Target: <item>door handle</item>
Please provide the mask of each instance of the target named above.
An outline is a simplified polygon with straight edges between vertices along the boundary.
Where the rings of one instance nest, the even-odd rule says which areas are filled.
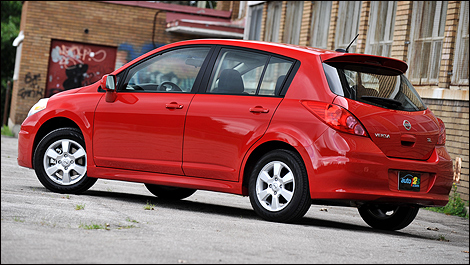
[[[267,113],[270,111],[268,110],[270,109],[264,108],[261,106],[257,106],[253,108],[250,108],[250,112],[255,113]]]
[[[185,106],[183,104],[179,104],[176,102],[172,102],[168,104],[166,104],[166,108],[169,109],[181,109]]]
[[[416,142],[416,137],[413,135],[407,134],[403,134],[401,137],[401,144],[404,146],[413,146]]]

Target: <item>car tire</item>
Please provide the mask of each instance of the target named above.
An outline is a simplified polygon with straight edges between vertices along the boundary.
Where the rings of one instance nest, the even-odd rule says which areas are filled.
[[[180,200],[186,198],[190,196],[196,192],[196,189],[192,189],[175,187],[159,185],[145,183],[146,188],[154,195],[161,199],[176,200]]]
[[[370,226],[375,229],[388,230],[393,231],[402,229],[409,225],[415,218],[419,210],[419,207],[409,206],[383,205],[365,204],[358,208],[358,210],[363,220]]]
[[[39,180],[46,188],[54,192],[79,194],[89,189],[96,182],[97,178],[91,178],[87,176],[87,157],[85,143],[82,133],[77,128],[59,128],[48,133],[39,143],[35,150],[33,158],[34,169]]]
[[[294,222],[302,218],[306,213],[310,207],[311,201],[306,170],[303,161],[299,155],[289,150],[279,149],[270,152],[266,154],[258,161],[254,167],[249,180],[249,196],[252,207],[259,216],[264,219],[270,221],[289,223]]]

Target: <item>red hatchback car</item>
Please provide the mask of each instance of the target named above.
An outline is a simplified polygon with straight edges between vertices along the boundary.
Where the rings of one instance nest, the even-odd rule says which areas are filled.
[[[156,49],[126,64],[90,86],[69,90],[41,100],[33,107],[22,125],[18,140],[18,165],[33,168],[42,184],[51,191],[62,193],[80,193],[86,191],[100,178],[144,183],[150,192],[162,199],[180,199],[188,197],[198,189],[248,196],[256,213],[267,221],[293,222],[303,217],[312,204],[347,206],[357,207],[366,224],[378,229],[397,230],[409,226],[422,206],[445,206],[454,179],[452,161],[445,147],[446,134],[443,122],[428,109],[405,76],[407,65],[402,61],[385,57],[332,51],[284,44],[251,41],[203,39],[179,42]]]

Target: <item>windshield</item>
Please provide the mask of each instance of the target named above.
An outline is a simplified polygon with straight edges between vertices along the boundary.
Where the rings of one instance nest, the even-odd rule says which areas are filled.
[[[338,95],[361,102],[389,109],[408,111],[421,111],[427,108],[411,84],[405,76],[399,72],[390,70],[384,68],[353,64],[341,64],[335,63],[328,64],[324,63],[323,66],[331,91]]]

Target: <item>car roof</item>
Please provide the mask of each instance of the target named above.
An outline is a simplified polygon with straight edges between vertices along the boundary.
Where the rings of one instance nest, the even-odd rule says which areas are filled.
[[[322,61],[335,60],[332,58],[343,57],[345,61],[357,60],[359,58],[363,58],[363,61],[368,61],[375,60],[380,61],[382,66],[386,65],[382,62],[387,62],[388,65],[393,65],[394,69],[404,73],[408,67],[405,62],[397,59],[373,55],[354,53],[346,53],[312,47],[289,44],[261,41],[248,40],[230,39],[193,39],[173,43],[162,46],[143,55],[135,59],[128,63],[122,68],[152,54],[169,48],[190,45],[204,44],[209,45],[223,45],[241,47],[266,51],[300,60],[313,56],[320,56]]]
[[[244,47],[264,50],[269,48],[269,51],[278,50],[278,49],[283,51],[283,53],[287,52],[288,50],[293,51],[297,51],[311,53],[317,55],[328,53],[339,53],[334,51],[305,46],[281,43],[262,41],[249,40],[227,39],[195,39],[193,40],[182,41],[174,43],[179,45],[200,44],[207,44],[226,45]]]

